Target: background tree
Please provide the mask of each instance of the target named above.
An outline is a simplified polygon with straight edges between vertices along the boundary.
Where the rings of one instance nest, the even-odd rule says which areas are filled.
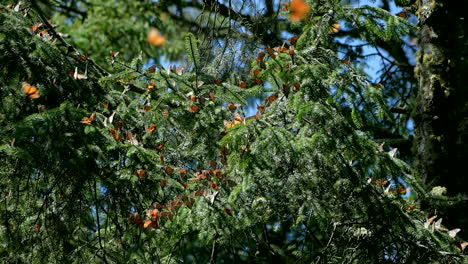
[[[358,66],[366,58],[355,45],[338,42],[338,34],[367,40],[370,46],[385,45],[412,31],[412,26],[404,18],[388,13],[388,2],[384,2],[383,8],[343,5],[338,1],[297,2],[293,5],[275,5],[269,0],[257,9],[251,1],[214,2],[152,1],[34,2],[23,4],[12,2],[1,7],[1,113],[2,201],[1,258],[7,262],[34,260],[38,262],[76,261],[111,262],[271,262],[275,260],[333,263],[352,262],[358,263],[430,261],[450,262],[462,259],[455,245],[454,230],[446,230],[428,214],[400,196],[408,191],[405,186],[410,183],[413,193],[425,194],[417,176],[383,143],[382,134],[402,138],[401,121],[385,103],[405,100],[389,94],[388,85],[371,82]],[[188,60],[186,65],[167,69],[149,64],[162,55],[174,60]],[[264,95],[255,116],[247,117],[244,111],[249,98]],[[298,3],[308,10],[301,21],[292,24],[289,20],[297,11]],[[387,46],[389,54],[396,60],[398,47]],[[411,89],[411,80],[402,79],[403,89]],[[384,75],[399,68],[390,64]],[[284,30],[300,35],[283,37]],[[183,30],[197,34],[182,34]]]
[[[418,1],[419,32],[418,41],[420,49],[417,54],[418,65],[416,71],[418,79],[418,95],[414,112],[414,118],[417,124],[415,146],[416,161],[415,166],[418,173],[426,183],[429,190],[433,189],[426,205],[433,210],[437,210],[450,225],[463,228],[460,235],[465,239],[468,235],[466,228],[468,224],[467,215],[468,210],[467,189],[467,177],[463,174],[467,151],[467,129],[466,125],[468,92],[465,86],[467,76],[464,72],[467,66],[464,58],[468,51],[464,34],[468,29],[468,24],[464,19],[464,15],[455,4],[438,1],[433,2],[425,1]]]

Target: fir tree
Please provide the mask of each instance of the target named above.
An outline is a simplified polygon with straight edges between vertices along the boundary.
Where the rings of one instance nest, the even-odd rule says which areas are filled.
[[[345,5],[338,1],[296,1],[278,6],[265,0],[265,11],[245,13],[244,5],[254,7],[251,1],[230,1],[226,4],[215,1],[152,1],[32,2],[24,3],[13,1],[0,5],[1,94],[0,115],[1,198],[0,257],[5,262],[180,263],[280,262],[353,263],[442,263],[463,262],[463,242],[456,243],[457,229],[446,230],[433,214],[413,202],[428,199],[422,180],[406,162],[397,158],[395,151],[383,143],[382,134],[405,139],[402,126],[408,116],[397,116],[400,108],[410,104],[401,98],[414,94],[411,77],[405,78],[409,65],[399,68],[403,80],[388,81],[389,86],[404,82],[403,97],[392,95],[386,84],[372,82],[358,65],[367,58],[349,43],[340,43],[337,38],[344,35],[364,40],[372,46],[386,46],[394,60],[402,49],[398,39],[414,32],[414,26],[403,17],[391,13],[383,7]],[[147,62],[162,55],[184,62],[166,69],[157,62]],[[253,97],[261,98],[254,116],[245,114]],[[283,28],[296,35],[284,39],[280,36]],[[389,97],[402,103],[397,108],[389,103]],[[412,199],[403,197],[411,189]],[[264,23],[271,23],[271,30],[264,27]]]

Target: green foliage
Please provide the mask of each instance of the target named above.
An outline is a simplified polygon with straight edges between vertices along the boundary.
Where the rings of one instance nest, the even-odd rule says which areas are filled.
[[[237,70],[229,64],[232,55],[203,56],[202,41],[189,32],[182,38],[190,66],[147,68],[146,62],[161,55],[176,56],[181,50],[167,46],[156,52],[146,44],[147,23],[162,24],[170,34],[164,35],[176,43],[183,27],[171,26],[170,18],[157,17],[146,9],[153,1],[124,3],[116,9],[107,1],[94,1],[87,11],[88,17],[81,22],[58,11],[54,18],[62,24],[57,29],[49,28],[43,18],[46,7],[33,5],[16,11],[12,6],[0,6],[1,93],[0,120],[0,176],[1,196],[0,259],[5,262],[95,262],[102,263],[153,262],[160,263],[250,262],[383,263],[431,262],[448,263],[458,256],[454,238],[439,230],[430,230],[424,225],[427,214],[419,209],[408,210],[403,182],[423,196],[422,186],[407,164],[379,148],[372,128],[384,120],[393,121],[380,86],[371,83],[353,66],[342,62],[333,46],[330,28],[338,19],[353,19],[361,35],[369,40],[397,38],[410,30],[408,24],[378,8],[365,7],[349,9],[335,1],[314,8],[296,47],[263,49],[263,57],[251,58],[246,70]],[[255,116],[248,117],[244,110],[250,97],[266,95]],[[39,98],[31,98],[21,90],[23,81],[40,89]],[[46,24],[50,38],[27,29],[38,22]],[[70,43],[56,36],[59,31],[70,34]],[[108,55],[109,50],[128,52],[125,56]],[[84,60],[77,49],[93,55]],[[86,79],[75,75],[87,72]],[[383,18],[384,27],[374,17]],[[336,16],[328,12],[331,7]]]
[[[194,35],[190,33],[188,33],[185,37],[185,45],[186,51],[188,55],[189,60],[192,64],[196,73],[198,73],[198,69],[200,65],[200,56],[198,51],[197,40],[196,40]]]

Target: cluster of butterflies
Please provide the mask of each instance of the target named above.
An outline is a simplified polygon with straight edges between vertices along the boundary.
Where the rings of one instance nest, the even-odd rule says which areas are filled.
[[[395,187],[394,185],[390,183],[386,188],[384,191],[384,193],[391,193],[399,195],[405,195],[410,189],[411,188],[406,188],[402,185],[400,184]],[[389,184],[389,180],[385,179],[379,179],[375,180],[371,178],[369,178],[367,182],[368,183],[372,183],[376,185],[383,186],[385,186],[388,182]]]
[[[188,195],[182,194],[164,204],[161,204],[157,202],[153,203],[150,208],[146,210],[146,219],[142,219],[139,213],[134,213],[127,219],[131,222],[142,228],[145,228],[149,230],[154,229],[159,229],[161,225],[161,222],[173,219],[174,215],[180,207],[184,205],[188,207],[188,208],[192,208],[194,203],[197,196],[202,196],[206,198],[210,205],[213,205],[220,191],[210,191],[209,189],[201,187],[203,188],[192,192]],[[207,173],[213,173],[213,175],[221,178],[222,174],[220,170],[215,170],[211,169],[211,170],[203,172],[206,178]],[[223,212],[231,216],[233,215],[233,210],[229,208],[224,208]],[[181,169],[181,174],[186,171]]]
[[[458,228],[450,230],[441,225],[442,221],[442,218],[436,221],[435,220],[437,217],[437,215],[434,216],[429,218],[425,220],[424,226],[427,230],[428,229],[432,232],[436,231],[434,230],[446,231],[449,236],[453,238],[455,238],[458,232],[462,231],[460,230],[462,229]],[[466,247],[468,246],[468,242],[463,242],[457,241],[456,246],[463,252]]]

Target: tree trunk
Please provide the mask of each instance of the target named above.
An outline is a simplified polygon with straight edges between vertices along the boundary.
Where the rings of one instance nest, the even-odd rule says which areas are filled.
[[[455,196],[468,194],[468,142],[468,14],[463,7],[468,1],[418,0],[419,33],[416,74],[419,84],[415,110],[413,116],[416,124],[414,149],[417,173],[421,176],[429,191],[436,186],[442,186],[447,188],[447,194],[452,200]],[[453,199],[462,201],[454,203],[437,204],[430,198],[422,205],[431,210],[437,209],[437,214],[444,219],[444,224],[449,228],[461,228],[460,236],[468,241],[468,204],[467,199]]]

